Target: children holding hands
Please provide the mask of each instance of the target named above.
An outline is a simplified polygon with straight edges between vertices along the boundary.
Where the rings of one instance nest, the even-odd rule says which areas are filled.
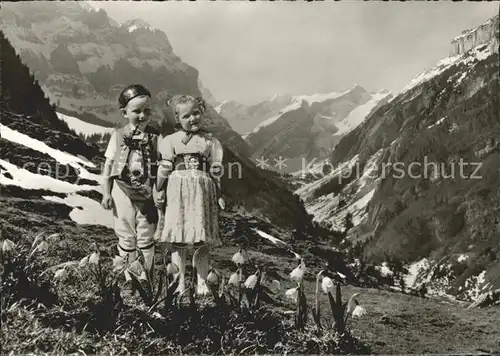
[[[119,97],[120,112],[129,123],[112,133],[105,155],[106,160],[103,172],[103,191],[102,206],[106,209],[113,209],[113,223],[118,242],[119,255],[131,262],[137,258],[136,250],[140,249],[144,257],[146,270],[151,271],[154,264],[155,238],[164,243],[172,250],[172,260],[179,268],[179,293],[185,290],[186,250],[194,248],[199,249],[196,262],[197,276],[197,293],[203,295],[209,292],[206,282],[209,266],[209,249],[221,245],[219,226],[219,209],[225,209],[221,185],[223,150],[221,142],[203,129],[203,117],[206,107],[203,99],[185,95],[175,96],[167,102],[174,112],[178,131],[161,139],[159,132],[150,125],[151,105],[151,93],[144,86],[136,84],[124,89]],[[126,283],[131,281],[130,275],[125,272]],[[165,218],[158,224],[158,216]]]

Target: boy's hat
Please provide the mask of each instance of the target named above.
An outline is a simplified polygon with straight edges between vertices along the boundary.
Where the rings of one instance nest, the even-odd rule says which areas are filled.
[[[119,96],[118,100],[119,106],[120,109],[124,108],[128,103],[131,100],[137,97],[142,96],[146,96],[151,97],[151,94],[149,90],[142,85],[138,84],[134,84],[127,87],[123,90]]]

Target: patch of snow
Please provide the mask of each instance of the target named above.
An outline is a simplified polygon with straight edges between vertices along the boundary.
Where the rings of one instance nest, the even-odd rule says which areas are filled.
[[[300,102],[304,100],[310,105],[313,103],[318,102],[322,102],[340,97],[350,92],[353,89],[348,90],[341,93],[336,92],[320,94],[318,93],[310,95],[304,95],[294,96],[294,99]]]
[[[461,254],[463,255],[460,255],[457,259],[458,262],[460,263],[464,262],[469,259],[469,256],[467,255]]]
[[[265,120],[255,127],[251,133],[255,133],[259,131],[262,128],[270,125],[280,118],[281,116],[287,112],[299,109],[301,106],[301,101],[295,101],[283,109],[276,115],[269,118]]]
[[[0,163],[12,177],[12,179],[5,177],[2,173],[0,176],[0,185],[12,185],[27,189],[40,189],[60,193],[74,193],[80,191],[96,190],[99,191],[99,187],[87,185],[78,185],[59,180],[49,176],[46,176],[33,173],[27,170],[16,166],[7,161],[0,159]]]
[[[139,29],[144,28],[142,29],[147,29],[155,33],[156,29],[150,26],[145,26],[133,25],[129,27],[128,28],[128,32],[131,33]]]
[[[428,125],[428,129],[432,129],[431,128],[441,124],[447,117],[444,117],[440,119],[433,124],[429,126]]]
[[[333,135],[344,135],[351,131],[361,124],[375,107],[377,106],[380,101],[384,99],[392,93],[386,91],[382,91],[373,95],[371,100],[370,100],[364,104],[357,107],[349,113],[349,115],[339,123],[337,125],[338,131]]]
[[[44,199],[66,205],[74,208],[69,215],[72,220],[78,224],[101,225],[109,228],[113,228],[113,215],[112,210],[107,210],[103,208],[99,202],[87,197],[72,193],[65,198],[61,198],[56,196],[43,196]]]
[[[466,71],[465,70],[457,80],[455,84],[455,86],[458,86],[461,82],[466,76],[469,73]]]
[[[59,162],[63,164],[73,164],[75,163],[84,165],[90,167],[96,167],[93,163],[87,160],[73,155],[50,147],[44,143],[28,136],[11,129],[8,127],[0,124],[0,129],[2,134],[2,138],[22,145],[42,153],[44,153],[50,156]]]
[[[218,105],[219,106],[214,107],[214,109],[220,116],[222,108],[222,107],[226,102],[227,101],[223,101],[223,102]]]
[[[258,229],[254,228],[252,230],[256,232],[257,234],[273,243],[274,244],[278,246],[287,246],[289,245],[285,242],[277,238],[276,238],[269,234]]]
[[[424,258],[419,261],[412,263],[408,268],[408,272],[406,276],[405,277],[405,284],[408,288],[412,288],[415,284],[420,273],[429,269],[430,267],[430,263],[428,259]]]
[[[475,61],[480,61],[489,57],[492,53],[489,47],[481,50],[485,45],[481,44],[472,49],[466,53],[445,58],[437,62],[437,64],[433,67],[428,69],[416,76],[404,87],[399,96],[422,84],[438,75],[455,65],[463,64],[467,64],[469,65]]]
[[[105,127],[85,122],[75,117],[70,116],[56,112],[58,118],[67,123],[70,129],[74,130],[78,134],[90,135],[98,133],[99,134],[111,133],[115,129],[111,127]]]
[[[466,295],[470,300],[474,301],[482,294],[492,287],[490,283],[486,283],[486,272],[484,269],[479,275],[470,277],[465,281],[464,285],[466,289]]]
[[[378,270],[381,274],[384,277],[388,277],[393,275],[394,274],[393,272],[388,266],[387,262],[383,262],[382,265],[383,266],[376,266],[376,270]]]

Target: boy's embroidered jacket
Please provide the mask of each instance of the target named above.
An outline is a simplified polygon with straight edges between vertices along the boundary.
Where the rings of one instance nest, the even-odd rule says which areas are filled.
[[[110,176],[112,179],[121,178],[124,170],[128,165],[129,156],[132,149],[141,150],[143,160],[141,169],[142,168],[144,172],[150,179],[155,178],[157,173],[158,151],[158,144],[159,132],[149,125],[141,132],[137,134],[133,132],[129,125],[124,126],[115,130],[117,148],[114,151],[113,163]]]

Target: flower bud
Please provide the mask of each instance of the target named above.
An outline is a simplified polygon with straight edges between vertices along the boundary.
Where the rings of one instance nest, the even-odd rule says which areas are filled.
[[[207,284],[214,285],[218,285],[219,283],[219,277],[216,271],[212,269],[208,275],[206,280]]]
[[[246,280],[244,284],[246,288],[252,289],[255,288],[256,285],[258,280],[258,276],[255,274],[251,274]]]
[[[79,267],[84,267],[88,265],[89,263],[89,255],[88,255],[84,257],[80,260],[79,265]]]
[[[285,293],[285,296],[290,299],[295,303],[297,303],[298,299],[298,288],[290,288],[292,289],[288,289]]]
[[[304,263],[302,259],[300,263],[290,274],[290,276],[291,280],[297,283],[299,283],[302,281],[306,268]]]
[[[49,246],[48,242],[44,240],[34,249],[40,252],[44,252],[48,250]]]
[[[5,253],[9,252],[13,250],[15,246],[14,242],[8,239],[7,239],[3,241],[2,246],[2,252]]]
[[[362,306],[357,304],[352,313],[353,318],[354,317],[359,317],[359,318],[365,315],[366,313],[366,309]]]
[[[54,276],[54,280],[58,280],[62,281],[66,279],[68,276],[68,275],[67,271],[63,268],[56,271]]]
[[[95,252],[91,254],[89,258],[89,264],[91,264],[98,265],[99,263],[100,258],[100,254],[97,252]]]
[[[240,266],[247,263],[249,261],[249,257],[247,252],[243,249],[240,249],[238,252],[233,255],[232,260],[236,265]]]
[[[240,282],[239,272],[234,272],[230,277],[228,283],[230,285],[238,285]]]
[[[326,277],[323,277],[321,286],[324,293],[327,294],[330,292],[333,292],[334,286],[334,284],[331,278],[324,276]]]

